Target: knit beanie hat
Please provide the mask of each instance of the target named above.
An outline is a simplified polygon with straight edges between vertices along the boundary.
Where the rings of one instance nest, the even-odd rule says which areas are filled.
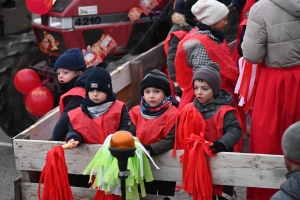
[[[194,74],[192,79],[192,83],[194,83],[195,80],[200,79],[206,81],[212,89],[213,91],[214,96],[216,96],[219,94],[220,90],[221,80],[220,73],[220,69],[218,64],[214,62],[210,62],[205,66],[203,66],[197,69]]]
[[[70,70],[83,71],[86,69],[86,64],[83,56],[81,51],[77,48],[73,48],[66,51],[57,59],[54,65],[54,69],[52,70],[56,71],[58,68],[62,68]]]
[[[192,19],[193,19],[197,17],[192,13],[191,9],[193,5],[198,1],[196,0],[186,0],[185,5],[185,18]]]
[[[229,12],[228,8],[222,3],[221,3],[216,0],[198,0],[192,7],[192,12],[196,17],[199,20],[203,23],[209,26],[216,24],[218,22],[224,18]]]
[[[163,90],[165,95],[168,96],[172,95],[171,94],[170,84],[168,79],[166,75],[160,71],[156,69],[154,70],[152,70],[145,76],[140,85],[140,90],[142,97],[144,94],[144,90],[149,87],[153,87],[155,88],[162,89]]]
[[[183,15],[185,14],[185,1],[183,0],[178,0],[175,6],[173,11],[179,13]]]
[[[297,122],[288,127],[288,128],[284,133],[282,139],[282,148],[284,156],[288,159],[296,162],[299,164],[300,162],[300,122]]]
[[[104,92],[109,96],[112,96],[113,91],[112,86],[112,82],[110,74],[109,75],[108,71],[101,67],[95,67],[95,68],[91,70],[87,77],[86,83],[85,86],[86,93],[87,93],[92,90],[98,90]]]

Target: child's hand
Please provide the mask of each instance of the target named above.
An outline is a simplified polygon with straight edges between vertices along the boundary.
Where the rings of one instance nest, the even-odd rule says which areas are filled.
[[[213,149],[212,152],[213,154],[217,154],[218,153],[226,150],[226,148],[224,144],[218,141],[217,141],[213,142],[213,143],[209,148]]]
[[[68,144],[72,144],[73,145],[69,146],[70,149],[75,148],[78,146],[79,142],[74,140],[75,139],[72,139],[68,141]]]

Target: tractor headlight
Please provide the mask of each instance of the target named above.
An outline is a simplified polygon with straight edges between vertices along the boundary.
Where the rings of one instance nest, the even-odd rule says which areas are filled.
[[[37,24],[41,24],[41,16],[42,15],[32,14],[32,19],[33,23]]]
[[[58,17],[50,17],[49,20],[49,26],[53,28],[64,29],[71,29],[72,27],[72,17],[66,17],[62,18]]]

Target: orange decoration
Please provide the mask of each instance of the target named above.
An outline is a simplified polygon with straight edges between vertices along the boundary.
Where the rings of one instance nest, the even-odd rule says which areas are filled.
[[[131,133],[127,131],[119,131],[115,132],[111,139],[110,144],[111,147],[118,148],[131,148],[135,146],[134,141],[134,139]]]

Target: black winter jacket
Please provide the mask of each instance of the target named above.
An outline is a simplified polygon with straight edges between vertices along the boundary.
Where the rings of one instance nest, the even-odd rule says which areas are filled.
[[[280,189],[279,191],[272,196],[270,200],[300,200],[300,168],[297,168],[297,169],[290,171],[286,174],[286,176],[287,180],[283,183],[281,184]]]
[[[174,36],[170,39],[170,44],[169,44],[167,61],[168,71],[171,79],[175,82],[176,80],[176,73],[174,63],[178,44],[180,41],[178,37]],[[182,30],[188,32],[196,25],[196,21],[190,20],[186,21],[186,20],[183,14],[175,13],[172,15],[172,19],[173,25],[169,33],[169,34],[176,31]]]
[[[68,112],[78,107],[80,107],[81,103],[82,103],[83,97],[79,96],[67,96],[66,98],[65,96],[64,103],[65,107],[62,113],[60,118],[57,122],[54,128],[52,135],[52,141],[62,141],[68,132],[68,127],[69,121]],[[74,87],[80,87],[85,88],[85,84],[87,76],[93,67],[90,67],[77,77]]]
[[[226,151],[230,151],[229,152],[233,151],[233,147],[239,140],[242,135],[242,131],[239,123],[237,119],[234,111],[230,111],[225,114],[224,119],[224,124],[223,131],[224,135],[220,138],[217,141],[221,142],[226,147]],[[193,102],[194,102],[194,106],[200,111],[202,115],[205,120],[210,118],[219,110],[221,106],[225,105],[229,105],[232,106],[232,98],[230,93],[224,90],[221,90],[218,96],[210,103],[205,106],[201,105],[197,99],[195,98]],[[211,142],[215,142],[215,141],[211,141]]]

